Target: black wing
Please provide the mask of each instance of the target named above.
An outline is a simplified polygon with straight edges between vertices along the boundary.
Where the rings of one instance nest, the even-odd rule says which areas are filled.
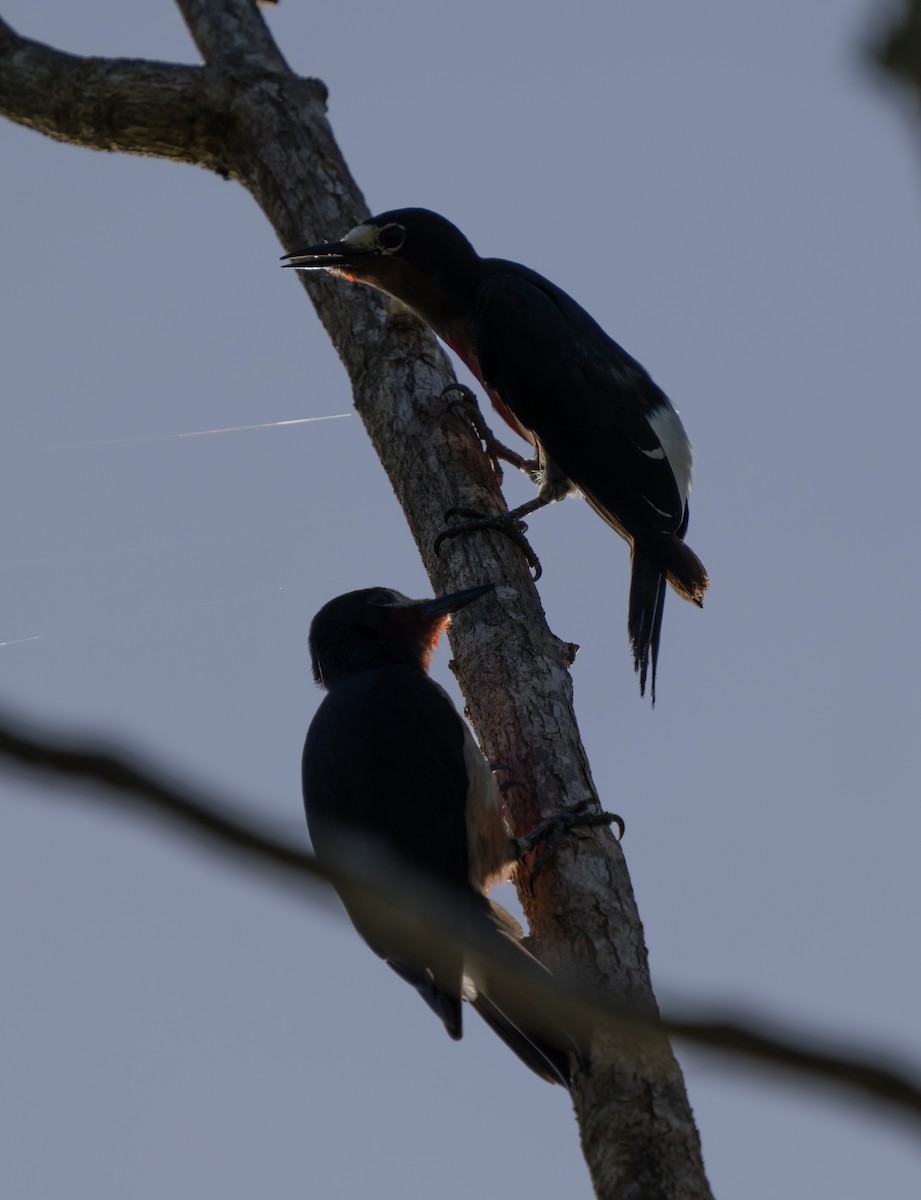
[[[377,842],[393,857],[434,876],[440,886],[454,886],[467,906],[467,921],[501,955],[513,955],[520,968],[543,974],[544,968],[519,944],[520,931],[511,917],[470,886],[466,812],[468,777],[464,759],[465,727],[446,695],[418,667],[392,666],[359,673],[336,685],[321,704],[308,732],[303,755],[303,786],[308,825],[317,855],[341,849],[343,835],[352,834],[365,849]],[[420,993],[454,1039],[462,1036],[461,998],[465,964],[460,953],[435,969],[395,944],[388,918],[372,905],[349,896],[345,901],[352,921],[373,950]],[[503,984],[489,979],[489,968],[474,961],[470,965],[477,991],[473,1005],[488,1024],[531,1069],[546,1080],[569,1086],[569,1041],[562,1032],[552,1043],[510,1019],[504,1010]]]
[[[336,686],[324,699],[308,731],[302,764],[305,807],[311,837],[319,853],[327,833],[347,831],[380,840],[392,855],[406,860],[420,871],[432,873],[444,884],[467,884],[468,874],[465,814],[468,779],[464,759],[464,726],[446,695],[418,667],[395,665],[357,673]]]
[[[303,790],[308,826],[317,855],[341,850],[343,837],[353,837],[365,851],[380,845],[391,860],[405,860],[417,871],[432,874],[441,885],[469,889],[466,817],[467,775],[463,757],[464,727],[449,700],[419,667],[393,666],[362,672],[341,682],[325,697],[308,731],[302,762]],[[388,922],[373,906],[350,897],[346,905],[353,923],[372,949],[418,990],[454,1038],[461,1035],[460,997],[463,966],[461,956],[437,976],[423,965],[411,961],[388,940]]]
[[[477,352],[485,383],[496,391],[522,424],[532,430],[547,456],[569,477],[601,515],[632,537],[638,532],[677,533],[685,520],[685,501],[665,449],[650,421],[664,416],[682,433],[680,422],[665,396],[642,367],[602,330],[589,314],[559,288],[523,267],[496,262],[496,268],[479,291],[475,331]]]

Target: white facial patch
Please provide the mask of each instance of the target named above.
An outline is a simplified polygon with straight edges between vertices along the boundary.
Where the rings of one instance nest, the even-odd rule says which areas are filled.
[[[648,421],[659,441],[673,473],[683,503],[686,502],[691,485],[692,461],[691,447],[678,413],[669,405],[664,405],[648,413]],[[647,452],[650,457],[657,457],[656,452]]]
[[[364,223],[355,227],[342,237],[341,242],[353,246],[365,249],[370,249],[376,247],[379,229],[372,224]]]

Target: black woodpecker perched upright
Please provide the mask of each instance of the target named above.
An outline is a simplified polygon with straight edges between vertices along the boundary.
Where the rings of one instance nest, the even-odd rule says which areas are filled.
[[[482,383],[499,414],[536,449],[541,470],[540,502],[546,503],[576,491],[631,545],[632,563],[628,627],[642,694],[649,671],[653,703],[666,581],[683,598],[700,606],[709,581],[704,566],[683,540],[688,526],[688,494],[691,482],[691,448],[679,415],[645,369],[613,340],[570,296],[534,271],[511,261],[480,257],[462,233],[446,219],[428,210],[411,208],[386,212],[363,222],[338,241],[302,248],[287,256],[286,265],[301,270],[321,269],[375,287],[408,305],[453,349]],[[577,240],[583,253],[599,254],[585,235]],[[514,511],[521,516],[538,506],[533,502]]]
[[[383,851],[392,866],[402,864],[456,896],[474,929],[503,955],[511,954],[530,973],[546,971],[520,943],[521,932],[511,916],[484,896],[488,884],[507,876],[509,864],[522,853],[509,834],[492,770],[445,691],[427,675],[429,659],[452,614],[493,589],[491,584],[428,600],[411,600],[394,590],[378,587],[347,593],[327,603],[312,620],[309,641],[314,677],[327,692],[309,727],[303,752],[302,781],[308,827],[317,856],[335,859],[355,850]],[[512,1021],[489,992],[488,973],[457,954],[431,963],[394,944],[393,929],[386,914],[351,894],[343,897],[352,922],[373,951],[416,988],[455,1040],[462,1036],[461,998],[467,998],[492,1028],[529,1067],[546,1080],[570,1086],[570,1054]]]

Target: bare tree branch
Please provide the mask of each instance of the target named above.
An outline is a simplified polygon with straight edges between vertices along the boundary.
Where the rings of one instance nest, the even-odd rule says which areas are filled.
[[[208,83],[204,68],[121,59],[78,58],[19,36],[0,19],[0,111],[13,120],[57,140],[97,149],[158,156],[221,169],[203,126],[197,124],[193,115],[208,106]]]
[[[416,318],[387,306],[368,290],[305,276],[300,277],[349,372],[356,406],[392,483],[437,592],[494,580],[504,613],[489,623],[459,622],[452,637],[456,671],[483,749],[490,759],[507,763],[528,787],[509,793],[509,807],[517,833],[533,827],[539,812],[554,812],[596,793],[575,722],[568,668],[575,650],[550,633],[523,558],[501,535],[453,540],[439,559],[432,548],[447,508],[457,505],[501,512],[505,507],[494,476],[474,436],[440,397],[452,376],[443,352]],[[194,161],[245,184],[271,221],[284,249],[340,233],[368,213],[367,207],[342,158],[325,115],[323,86],[290,74],[251,0],[179,0],[183,15],[207,63],[200,68],[74,58],[25,41],[0,24],[0,112],[59,140]],[[664,1037],[647,1040],[641,1062],[614,1035],[597,1040],[591,1073],[577,1079],[574,1099],[584,1151],[598,1195],[700,1200],[711,1196],[681,1072]],[[531,930],[550,969],[629,1008],[656,1015],[643,931],[622,852],[609,832],[585,832],[569,838],[532,896],[521,893]]]
[[[536,1010],[552,1025],[566,1028],[587,1044],[600,1029],[617,1038],[628,1054],[643,1056],[649,1033],[662,1032],[731,1058],[792,1071],[814,1083],[827,1083],[888,1105],[921,1124],[921,1068],[914,1068],[913,1076],[881,1065],[881,1056],[820,1049],[821,1039],[811,1034],[782,1039],[741,1020],[654,1015],[636,1011],[550,975],[523,973],[520,954],[500,959],[492,942],[472,941],[463,910],[426,880],[407,879],[405,867],[351,853],[335,866],[316,858],[252,820],[242,805],[228,806],[179,784],[169,783],[117,751],[27,731],[21,724],[0,716],[0,755],[37,772],[59,776],[59,785],[78,783],[82,800],[116,806],[119,813],[153,819],[180,841],[199,845],[223,862],[257,873],[260,879],[294,886],[299,896],[317,900],[317,884],[325,883],[369,897],[401,927],[401,937],[427,960],[462,946],[489,961],[492,976],[503,975],[512,1012],[520,1011],[532,1029]]]
[[[218,64],[223,60],[229,63],[251,62],[255,68],[275,70],[289,74],[290,70],[273,39],[260,13],[254,9],[253,0],[222,0],[219,5],[210,0],[176,0],[202,58],[207,62]]]

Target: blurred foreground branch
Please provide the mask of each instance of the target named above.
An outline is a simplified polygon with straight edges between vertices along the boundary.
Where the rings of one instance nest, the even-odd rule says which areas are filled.
[[[914,87],[916,100],[921,100],[921,0],[903,0],[902,15],[892,21],[876,52],[878,60],[882,66],[898,78]]]
[[[867,1053],[861,1056],[819,1047],[821,1038],[802,1033],[794,1037],[774,1036],[744,1020],[690,1019],[677,1015],[658,1018],[600,996],[552,975],[537,978],[518,969],[518,955],[498,956],[492,941],[471,940],[464,923],[464,907],[426,880],[407,879],[406,869],[350,848],[348,865],[323,863],[246,815],[242,807],[227,806],[182,784],[167,782],[118,751],[32,732],[0,713],[0,756],[40,774],[58,776],[58,786],[79,784],[79,798],[155,821],[172,836],[203,849],[218,859],[295,888],[302,895],[316,900],[324,884],[359,893],[386,911],[408,944],[423,947],[426,956],[461,946],[488,962],[491,971],[503,977],[511,1005],[528,1012],[528,1023],[533,1026],[535,1013],[550,1026],[562,1025],[586,1044],[598,1033],[616,1037],[629,1055],[640,1053],[650,1035],[666,1034],[729,1057],[794,1072],[815,1083],[833,1084],[865,1099],[886,1103],[921,1125],[921,1071],[914,1070],[915,1078],[881,1064],[881,1056]]]

